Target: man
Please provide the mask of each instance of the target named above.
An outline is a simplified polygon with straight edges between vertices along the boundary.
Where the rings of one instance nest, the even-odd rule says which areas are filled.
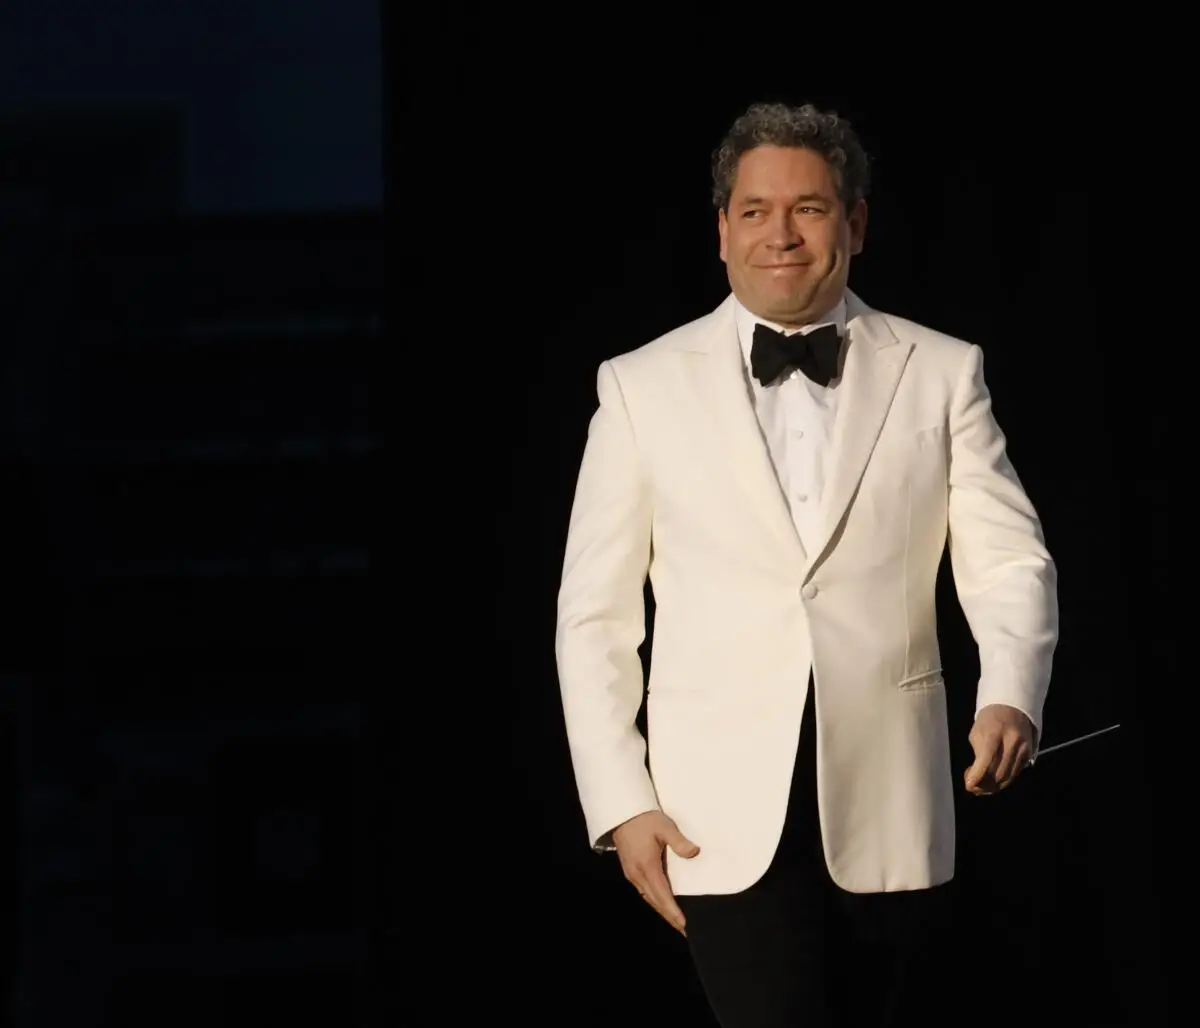
[[[617,851],[625,875],[652,907],[685,934],[710,1003],[724,1028],[830,1024],[846,989],[891,994],[905,957],[920,949],[925,906],[954,875],[955,832],[946,699],[936,630],[934,581],[948,540],[957,592],[979,649],[981,669],[965,787],[977,795],[1006,788],[1035,754],[1057,635],[1056,574],[1037,515],[1007,457],[1004,437],[993,416],[978,347],[871,308],[846,287],[851,260],[864,247],[868,160],[847,122],[810,106],[756,105],[735,122],[713,159],[720,246],[732,293],[716,310],[602,366],[570,522],[560,594],[556,647],[565,717],[578,789],[593,848]],[[848,986],[834,987],[837,953],[864,940],[884,946],[886,980],[867,980],[851,965]],[[647,713],[649,756],[635,720],[644,695],[638,647],[644,636],[643,586],[649,575],[656,608]]]

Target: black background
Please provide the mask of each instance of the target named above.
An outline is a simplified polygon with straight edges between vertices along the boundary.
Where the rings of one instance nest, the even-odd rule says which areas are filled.
[[[435,918],[438,960],[486,986],[497,1007],[572,1024],[710,1022],[681,940],[639,903],[613,860],[589,853],[562,727],[553,656],[555,597],[571,497],[601,361],[714,308],[727,294],[709,191],[709,155],[734,117],[756,99],[810,100],[850,117],[876,161],[866,250],[853,267],[850,284],[869,304],[978,343],[1012,457],[1040,513],[1060,571],[1061,639],[1045,715],[1046,746],[1120,721],[1120,730],[1047,759],[1004,796],[983,800],[959,793],[955,928],[940,957],[949,1004],[972,1023],[1125,1025],[1167,1022],[1161,919],[1165,876],[1153,843],[1161,826],[1170,757],[1143,732],[1147,690],[1176,674],[1169,620],[1166,444],[1176,382],[1142,362],[1170,302],[1151,254],[1162,241],[1136,160],[1113,148],[1113,126],[1138,116],[1137,100],[1099,101],[1082,76],[997,93],[986,78],[917,84],[901,76],[855,91],[828,88],[844,78],[815,67],[736,77],[696,61],[666,70],[645,52],[557,57],[510,39],[455,83],[412,81],[421,146],[395,145],[405,164],[395,205],[422,284],[401,309],[424,312],[426,362],[410,381],[431,397],[430,411],[454,409],[434,436],[401,428],[405,456],[418,462],[439,511],[429,530],[438,543],[439,672],[429,695],[443,734],[430,738],[429,765],[453,783],[436,801],[454,828],[446,840],[467,917]],[[964,770],[978,657],[945,573],[938,593],[955,765]],[[392,890],[393,911],[416,901],[404,882]],[[404,839],[421,824],[411,807],[397,818]],[[444,995],[449,1010],[479,999]]]
[[[732,119],[754,99],[810,100],[851,117],[877,161],[867,245],[850,282],[868,303],[979,343],[1013,458],[1042,516],[1061,573],[1062,639],[1045,715],[1047,745],[1120,720],[1120,731],[1046,759],[1002,797],[960,797],[956,925],[940,957],[950,1004],[975,1025],[1169,1024],[1163,967],[1183,946],[1159,928],[1173,914],[1186,926],[1189,850],[1163,841],[1192,808],[1164,797],[1190,785],[1189,686],[1175,649],[1188,630],[1179,490],[1192,466],[1189,282],[1166,284],[1182,246],[1189,118],[1158,113],[1169,86],[1153,92],[1122,50],[1076,40],[1042,55],[1008,47],[994,63],[974,61],[996,26],[956,33],[938,57],[897,45],[870,59],[845,26],[747,10],[653,38],[641,27],[599,38],[612,15],[579,11],[581,28],[451,11],[435,26],[381,3],[382,147],[359,137],[371,105],[363,6],[288,3],[90,6],[65,1],[6,9],[0,137],[0,464],[5,630],[0,682],[1,803],[13,840],[1,850],[4,1019],[21,1028],[248,1023],[443,1024],[546,1020],[555,1025],[711,1024],[680,939],[639,904],[611,859],[590,853],[567,755],[553,659],[555,599],[571,495],[601,361],[714,308],[727,293],[709,198],[708,157]],[[957,767],[965,768],[976,655],[946,579],[940,616]],[[1144,728],[1152,706],[1184,739]]]

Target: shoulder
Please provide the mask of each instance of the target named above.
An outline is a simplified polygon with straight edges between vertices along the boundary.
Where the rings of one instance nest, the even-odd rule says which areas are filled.
[[[717,307],[646,342],[633,349],[617,354],[603,363],[620,378],[652,376],[674,364],[681,354],[707,352],[723,335],[735,330],[733,301],[731,295]]]
[[[925,359],[957,365],[979,349],[977,345],[966,340],[919,322],[887,312],[873,310],[866,316],[879,319],[881,325],[901,342],[912,345],[915,355]]]
[[[852,320],[859,319],[870,335],[882,341],[889,337],[910,348],[909,366],[919,375],[927,374],[953,382],[961,377],[974,375],[982,366],[983,352],[978,344],[909,318],[868,306],[852,294],[849,314]]]

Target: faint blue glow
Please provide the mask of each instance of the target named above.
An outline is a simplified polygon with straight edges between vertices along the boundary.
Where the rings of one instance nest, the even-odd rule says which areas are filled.
[[[382,201],[382,50],[378,0],[238,0],[172,0],[168,3],[111,4],[85,0],[6,0],[0,6],[0,114],[45,110],[178,111],[184,127],[184,199],[189,213],[265,213],[378,209]]]

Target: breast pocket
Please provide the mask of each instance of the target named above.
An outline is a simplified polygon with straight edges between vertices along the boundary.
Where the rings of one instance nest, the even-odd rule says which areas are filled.
[[[948,495],[948,459],[945,450],[945,434],[941,426],[933,426],[914,431],[885,432],[873,452],[852,505],[847,530],[854,533],[860,547],[860,559],[866,569],[892,566],[908,568],[915,558],[923,562],[930,546],[936,547],[939,534],[944,532]]]
[[[931,488],[937,489],[947,481],[948,456],[944,426],[936,425],[912,431],[899,432],[882,436],[873,451],[863,486],[878,491],[880,500],[886,503],[890,496],[893,502],[901,498],[900,493],[921,492]]]

